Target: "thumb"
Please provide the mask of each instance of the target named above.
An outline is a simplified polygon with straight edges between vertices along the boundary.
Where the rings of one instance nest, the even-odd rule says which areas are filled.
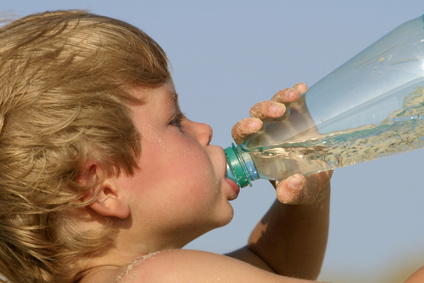
[[[282,181],[275,182],[277,199],[281,202],[285,204],[293,204],[298,202],[298,199],[304,188],[306,183],[306,180],[304,176],[300,174],[296,174],[289,177]]]

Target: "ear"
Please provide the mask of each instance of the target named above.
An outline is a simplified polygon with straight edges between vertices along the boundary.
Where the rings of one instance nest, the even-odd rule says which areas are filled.
[[[87,206],[99,214],[105,216],[110,216],[124,219],[128,217],[130,213],[129,206],[124,197],[120,188],[115,181],[116,179],[107,175],[105,171],[99,163],[93,160],[87,160],[77,181],[87,184],[94,182],[98,184],[88,193],[83,198],[83,200],[87,200],[95,195],[96,197],[95,201]]]

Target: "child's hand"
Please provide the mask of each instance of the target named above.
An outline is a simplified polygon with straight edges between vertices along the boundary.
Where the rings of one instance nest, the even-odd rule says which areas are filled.
[[[284,103],[294,102],[301,97],[299,96],[307,91],[307,85],[300,83],[291,88],[284,89],[276,93],[270,101],[263,101],[256,104],[250,109],[250,118],[240,120],[232,129],[232,137],[238,145],[243,142],[247,136],[260,130],[263,124],[263,119],[268,118],[279,118],[285,113],[286,107]],[[321,199],[328,194],[329,186],[327,186],[333,172],[329,171],[311,175],[306,177],[300,174],[296,174],[287,178],[287,179],[275,182],[271,182],[276,188],[277,197],[280,202],[288,204],[308,204],[313,203]]]

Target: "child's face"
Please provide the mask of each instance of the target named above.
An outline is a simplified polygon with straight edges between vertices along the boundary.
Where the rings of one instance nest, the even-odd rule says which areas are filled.
[[[229,201],[237,197],[239,189],[235,183],[226,179],[226,161],[224,153],[221,147],[215,146],[209,144],[212,137],[212,130],[209,125],[191,121],[182,115],[178,105],[177,96],[172,83],[167,83],[153,90],[138,89],[134,90],[137,96],[146,97],[147,103],[131,107],[135,123],[141,135],[141,156],[138,162],[140,169],[132,176],[121,175],[118,179],[120,185],[127,190],[133,221],[153,233],[158,233],[157,237],[166,236],[171,233],[174,240],[181,236],[180,241],[185,244],[194,238],[214,228],[227,224],[232,219],[233,211]]]

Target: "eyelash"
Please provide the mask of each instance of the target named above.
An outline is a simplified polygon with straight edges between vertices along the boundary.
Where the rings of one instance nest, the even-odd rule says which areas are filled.
[[[172,119],[170,123],[170,124],[179,128],[182,128],[182,121],[185,116],[183,113],[179,113],[175,115]]]

